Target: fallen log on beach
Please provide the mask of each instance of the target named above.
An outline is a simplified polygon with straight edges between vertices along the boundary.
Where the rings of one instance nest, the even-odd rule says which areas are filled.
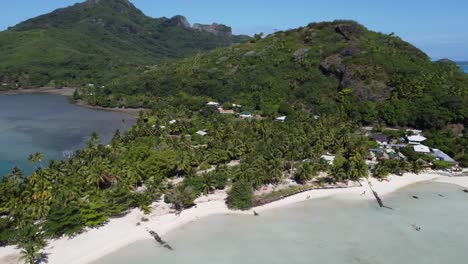
[[[155,231],[149,230],[148,229],[149,234],[161,245],[166,248],[170,250],[174,250],[173,249],[168,243],[163,240],[162,239]]]
[[[374,191],[373,187],[372,189],[372,185],[368,180],[369,187],[373,193],[374,196],[380,207],[386,208],[392,210],[394,209],[390,207],[384,205],[381,199],[376,191]]]
[[[468,190],[466,189],[462,191],[466,192],[464,193],[468,193]]]
[[[372,190],[373,193],[375,198],[376,198],[376,200],[378,203],[380,207],[386,208],[392,210],[394,209],[390,207],[384,205],[381,199],[376,191]]]

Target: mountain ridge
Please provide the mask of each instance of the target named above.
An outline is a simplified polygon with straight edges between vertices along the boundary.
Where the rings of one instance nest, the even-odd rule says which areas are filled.
[[[163,60],[180,58],[197,53],[231,45],[250,38],[246,36],[223,36],[190,28],[184,23],[185,17],[177,16],[170,18],[152,18],[147,16],[127,0],[89,0],[64,8],[60,8],[48,13],[22,22],[0,33],[0,81],[9,88],[43,86],[77,86],[89,83],[102,83],[109,82],[116,77],[129,72],[138,72]]]

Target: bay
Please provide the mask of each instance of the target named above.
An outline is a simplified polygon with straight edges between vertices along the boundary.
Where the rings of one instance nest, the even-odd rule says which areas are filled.
[[[70,103],[68,98],[59,95],[39,94],[29,94],[25,95],[0,95],[0,177],[11,171],[12,167],[19,166],[29,175],[35,168],[27,163],[28,154],[39,152],[43,153],[46,160],[42,163],[46,165],[48,160],[65,158],[78,149],[84,148],[92,133],[96,132],[100,137],[103,143],[110,141],[116,129],[126,130],[135,123],[135,117],[120,112],[104,111],[81,107]]]

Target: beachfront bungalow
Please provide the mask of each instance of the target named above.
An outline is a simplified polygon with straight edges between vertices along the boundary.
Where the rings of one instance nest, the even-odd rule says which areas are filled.
[[[409,144],[414,145],[419,145],[428,138],[423,137],[425,136],[419,135],[412,135],[414,136],[409,136],[407,137]]]
[[[244,111],[240,113],[239,116],[240,118],[244,118],[248,119],[253,117],[252,113],[248,111]]]
[[[438,149],[433,149],[432,155],[438,160],[448,162],[454,164],[456,163],[456,161],[450,157],[450,156]]]
[[[390,138],[385,135],[381,134],[376,134],[372,136],[372,139],[376,141],[380,146],[384,146],[388,144],[389,139]]]
[[[427,146],[419,144],[420,145],[414,145],[413,148],[415,152],[420,153],[426,154],[431,153],[430,149]]]
[[[284,122],[286,120],[286,116],[280,116],[282,117],[277,117],[275,120],[279,122]]]

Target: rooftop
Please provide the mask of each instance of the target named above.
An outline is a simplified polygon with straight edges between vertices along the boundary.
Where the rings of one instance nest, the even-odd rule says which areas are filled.
[[[413,136],[409,136],[408,139],[410,142],[422,142],[426,140],[426,139],[428,139],[423,136],[419,135],[415,135]]]
[[[431,152],[429,148],[429,147],[419,144],[420,145],[414,145],[413,148],[416,152],[421,153],[429,153]]]

